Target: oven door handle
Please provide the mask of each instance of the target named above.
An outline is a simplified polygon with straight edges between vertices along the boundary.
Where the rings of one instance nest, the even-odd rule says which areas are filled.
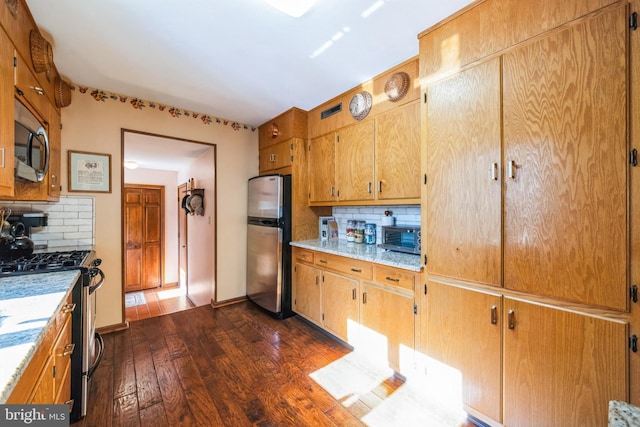
[[[89,294],[91,294],[98,290],[103,284],[105,280],[105,276],[101,269],[97,268],[92,268],[89,273],[91,277],[95,277],[96,275],[100,275],[100,279],[98,283],[92,286],[89,286]]]
[[[98,347],[99,347],[96,359],[94,363],[89,369],[86,374],[87,378],[89,380],[100,363],[103,355],[104,349],[104,343],[103,339],[99,333],[95,332],[94,338],[97,343],[98,343]]]

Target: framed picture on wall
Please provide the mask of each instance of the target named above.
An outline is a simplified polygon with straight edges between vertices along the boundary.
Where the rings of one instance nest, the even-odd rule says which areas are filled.
[[[68,150],[68,192],[100,192],[111,193],[111,154],[104,154]]]

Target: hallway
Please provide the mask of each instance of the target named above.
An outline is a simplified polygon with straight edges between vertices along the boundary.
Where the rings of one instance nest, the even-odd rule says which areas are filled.
[[[179,287],[159,287],[161,288],[148,289],[143,291],[131,292],[125,294],[125,320],[128,322],[155,317],[160,315],[178,312],[195,306],[186,296],[184,290]]]

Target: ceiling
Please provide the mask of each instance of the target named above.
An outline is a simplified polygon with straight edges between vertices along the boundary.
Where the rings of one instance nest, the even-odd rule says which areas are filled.
[[[472,0],[320,0],[303,16],[295,19],[275,9],[262,0],[65,0],[25,0],[44,36],[52,43],[55,65],[64,79],[76,84],[156,102],[253,126],[257,126],[294,106],[309,110],[418,54],[417,34],[469,4]],[[164,169],[159,164],[150,168]]]
[[[55,63],[61,75],[71,82],[257,126],[294,106],[308,110],[418,54],[417,34],[468,4],[471,0],[321,0],[300,18],[293,18],[275,9],[262,0],[55,0],[27,0],[28,5],[43,34],[52,43]],[[380,6],[365,18],[362,14],[376,4]]]

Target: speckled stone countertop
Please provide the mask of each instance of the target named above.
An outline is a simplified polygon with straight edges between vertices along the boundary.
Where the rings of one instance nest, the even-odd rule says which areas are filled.
[[[419,255],[415,255],[389,251],[377,247],[377,245],[372,245],[350,242],[343,239],[335,241],[322,241],[318,239],[313,240],[295,241],[289,243],[293,246],[347,257],[409,270],[419,272],[422,268]]]
[[[640,407],[635,406],[625,402],[613,400],[609,402],[609,412],[608,427],[625,427],[640,426]]]
[[[62,307],[80,273],[76,270],[47,273],[29,274],[0,278],[0,404],[6,401],[43,338],[55,315]]]

